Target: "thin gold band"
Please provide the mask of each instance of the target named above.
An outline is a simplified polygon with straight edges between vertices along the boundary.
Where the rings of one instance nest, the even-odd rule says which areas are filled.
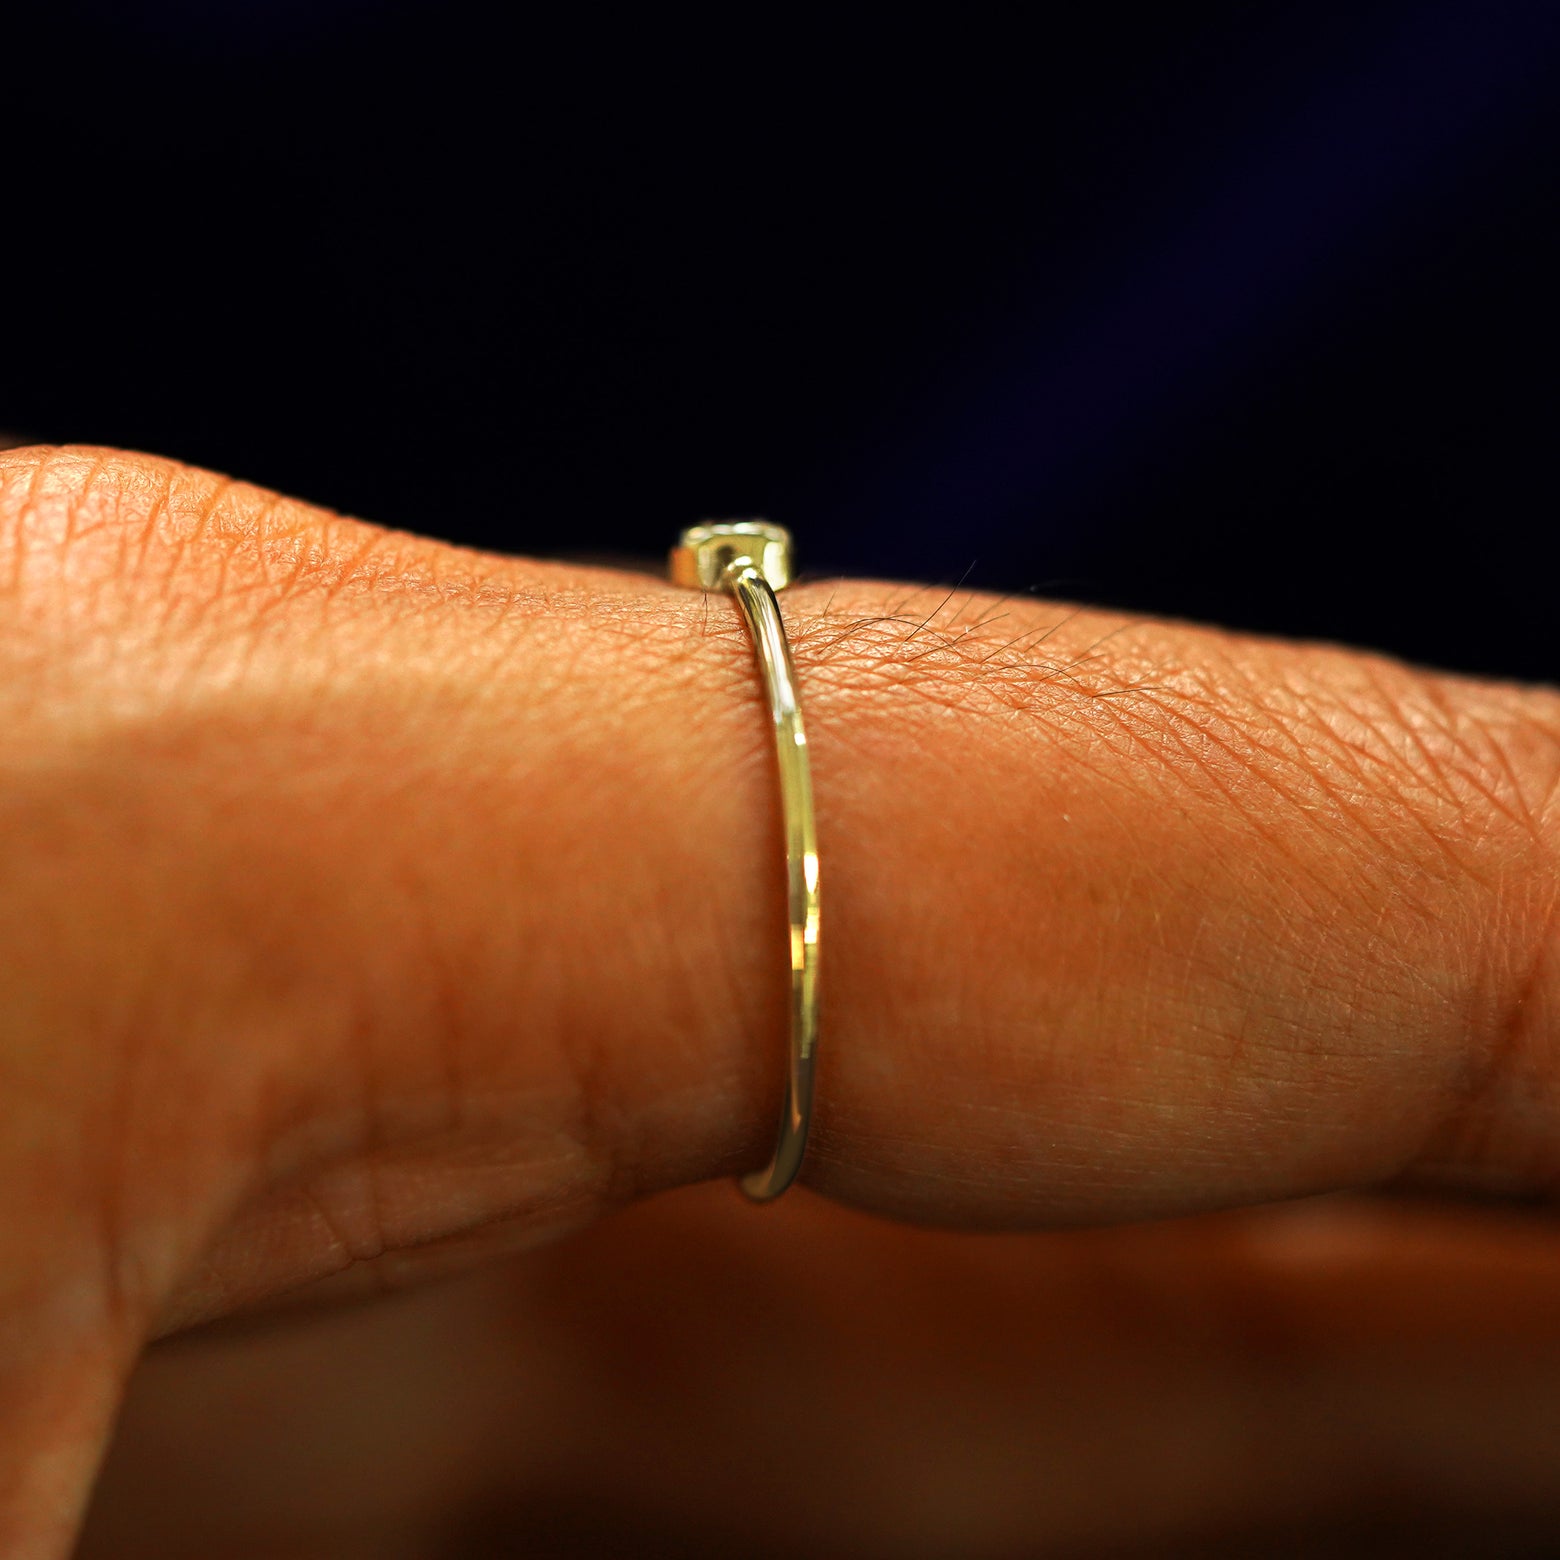
[[[819,866],[809,756],[794,667],[775,592],[790,582],[793,572],[790,533],[763,521],[700,525],[684,531],[670,557],[673,582],[734,595],[746,621],[773,722],[787,863],[791,984],[789,1062],[777,1142],[768,1167],[741,1177],[741,1189],[757,1201],[777,1198],[794,1181],[803,1161],[811,1119],[818,1026],[818,979],[820,915]]]

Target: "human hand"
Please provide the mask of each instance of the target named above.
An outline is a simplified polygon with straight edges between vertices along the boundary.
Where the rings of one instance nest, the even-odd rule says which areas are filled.
[[[744,1542],[903,1553],[909,1527],[974,1554],[1288,1519],[1370,1451],[1380,1477],[1355,1489],[1461,1509],[1553,1510],[1554,1261],[1544,1234],[1510,1216],[1310,1206],[1130,1230],[983,1239],[882,1225],[867,1214],[973,1229],[1056,1230],[1394,1187],[1543,1195],[1554,1175],[1557,696],[1424,674],[1378,658],[1088,613],[853,582],[795,586],[783,598],[809,711],[828,899],[819,1115],[806,1179],[830,1200],[750,1210],[722,1186],[644,1205],[525,1263],[511,1310],[484,1285],[461,1292],[540,1373],[556,1357],[565,1422],[618,1428],[545,1445],[546,1425],[473,1414],[493,1434],[418,1509],[595,1489]],[[768,1151],[784,1024],[783,900],[766,732],[740,627],[714,602],[639,577],[483,556],[360,525],[164,463],[88,451],[0,455],[8,747],[0,801],[11,849],[0,893],[7,963],[0,1174],[16,1189],[0,1215],[0,1529],[6,1554],[64,1554],[129,1372],[149,1338],[290,1297],[356,1294],[567,1235],[624,1203],[750,1168]],[[1265,1443],[1253,1402],[1312,1362],[1317,1393]],[[634,1459],[648,1404],[683,1437],[671,1480]],[[660,1298],[641,1314],[609,1291],[636,1251]],[[1089,1420],[1091,1484],[1055,1424],[1057,1397]],[[721,1304],[688,1329],[693,1301],[752,1295],[759,1328]],[[805,1411],[833,1380],[831,1439]],[[885,1462],[862,1446],[898,1427]]]

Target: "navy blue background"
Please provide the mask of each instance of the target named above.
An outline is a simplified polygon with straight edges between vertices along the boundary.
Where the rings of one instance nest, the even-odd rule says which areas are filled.
[[[1008,590],[1036,583],[1072,597],[1382,646],[1435,664],[1559,678],[1556,422],[1560,8],[1541,3],[1111,6],[1032,11],[1024,33],[957,8],[923,21],[732,8],[719,21],[577,12],[503,27],[457,5],[142,3],[53,7],[12,28],[0,96],[8,158],[0,242],[0,427],[28,437],[113,442],[173,454],[385,522],[497,549],[656,553],[692,517],[760,512],[793,526],[810,570],[886,571]]]

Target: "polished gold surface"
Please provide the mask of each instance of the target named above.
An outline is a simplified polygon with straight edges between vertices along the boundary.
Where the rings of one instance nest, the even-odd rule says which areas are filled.
[[[768,1166],[741,1178],[742,1189],[755,1200],[772,1200],[789,1186],[801,1168],[810,1124],[817,1036],[820,904],[818,855],[809,758],[794,666],[775,594],[793,576],[791,540],[785,529],[759,521],[702,524],[684,531],[670,557],[674,582],[733,595],[747,623],[773,723],[778,765],[788,882],[791,989],[788,1066],[776,1148]]]
[[[731,591],[726,575],[731,564],[738,558],[747,558],[774,591],[782,590],[792,579],[792,543],[789,533],[782,527],[760,520],[709,522],[685,529],[671,553],[670,572],[674,584],[711,591]]]

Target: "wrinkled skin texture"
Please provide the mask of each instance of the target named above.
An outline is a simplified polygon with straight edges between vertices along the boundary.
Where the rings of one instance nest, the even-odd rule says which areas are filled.
[[[68,1553],[131,1372],[150,1341],[82,1548],[86,1554],[388,1556],[693,1546],[870,1554],[1152,1550],[1273,1529],[1360,1533],[1493,1522],[1516,1543],[1560,1510],[1558,1263],[1544,1205],[1560,1168],[1555,933],[1560,697],[1419,672],[1384,659],[1068,609],[864,582],[799,584],[783,598],[809,714],[825,875],[825,1031],[809,1194],[760,1212],[717,1182],[764,1159],[784,1032],[784,903],[767,730],[731,605],[631,575],[484,556],[358,524],[166,462],[85,450],[0,455],[0,694],[8,738],[0,765],[1,1099],[0,1277],[0,1552],[41,1560]],[[318,1310],[475,1264],[477,1276],[364,1309]]]

